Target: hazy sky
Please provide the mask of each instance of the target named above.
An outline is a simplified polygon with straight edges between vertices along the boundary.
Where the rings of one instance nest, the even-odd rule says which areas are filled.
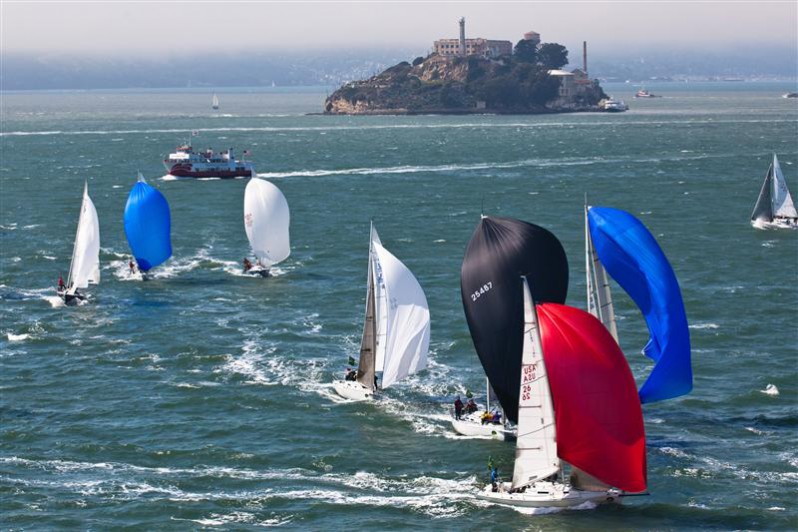
[[[639,1],[434,2],[322,1],[310,2],[226,1],[76,1],[0,0],[1,36],[2,53],[43,52],[141,56],[188,54],[199,52],[232,52],[242,50],[307,50],[366,47],[428,49],[435,38],[458,36],[457,20],[461,15],[467,18],[467,36],[517,41],[526,30],[541,32],[544,41],[574,46],[586,39],[593,50],[618,51],[657,47],[680,48],[697,45],[706,48],[736,47],[751,43],[798,47],[798,1]]]

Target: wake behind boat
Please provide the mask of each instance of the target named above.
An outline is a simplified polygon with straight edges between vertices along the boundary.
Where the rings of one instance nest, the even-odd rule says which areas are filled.
[[[355,401],[372,400],[377,389],[377,372],[383,372],[381,385],[383,389],[426,367],[430,335],[430,320],[428,304],[423,290],[410,270],[383,246],[372,223],[370,234],[369,259],[367,279],[366,313],[357,370],[349,370],[344,381],[334,381],[333,387],[340,396]]]
[[[751,217],[751,222],[754,227],[763,228],[798,228],[798,215],[779,163],[775,153],[765,178]]]
[[[176,148],[175,152],[169,154],[163,162],[168,174],[177,177],[204,178],[218,178],[227,179],[255,176],[254,164],[244,160],[236,160],[233,148],[217,153],[210,149],[198,152],[194,150],[189,142]],[[248,155],[249,151],[245,151],[243,155]]]
[[[85,182],[83,198],[73,250],[67,284],[63,284],[61,277],[59,277],[58,295],[63,298],[66,305],[73,305],[86,297],[77,290],[86,288],[91,284],[98,284],[100,280],[99,257],[100,241],[99,222],[96,209],[88,193],[87,181]]]

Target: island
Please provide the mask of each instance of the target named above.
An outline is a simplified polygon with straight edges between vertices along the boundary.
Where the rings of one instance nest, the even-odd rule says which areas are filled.
[[[566,71],[561,68],[568,64],[568,50],[558,43],[540,43],[540,34],[530,30],[514,47],[511,42],[485,39],[465,39],[465,20],[460,18],[460,39],[441,39],[434,42],[434,51],[425,57],[418,57],[411,62],[401,62],[368,79],[346,83],[327,98],[324,104],[324,114],[367,115],[429,114],[533,114],[604,110],[604,102],[608,100],[598,81],[590,79],[587,72],[587,44],[583,42],[583,68]]]

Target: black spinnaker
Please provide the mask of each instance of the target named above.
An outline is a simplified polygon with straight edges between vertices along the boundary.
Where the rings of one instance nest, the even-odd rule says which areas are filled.
[[[461,293],[468,326],[478,355],[488,378],[509,420],[517,422],[524,313],[520,276],[526,276],[534,303],[565,303],[568,286],[568,265],[564,249],[558,239],[549,231],[536,225],[511,218],[483,217],[468,244],[461,269]]]

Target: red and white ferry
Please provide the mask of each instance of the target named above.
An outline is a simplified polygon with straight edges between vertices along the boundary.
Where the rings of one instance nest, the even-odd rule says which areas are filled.
[[[190,143],[177,147],[175,152],[169,154],[167,159],[163,161],[168,174],[178,177],[207,178],[227,178],[250,177],[255,176],[255,169],[251,162],[235,159],[233,147],[216,154],[212,149],[201,151],[194,151]],[[244,151],[244,155],[248,155],[248,151]]]

